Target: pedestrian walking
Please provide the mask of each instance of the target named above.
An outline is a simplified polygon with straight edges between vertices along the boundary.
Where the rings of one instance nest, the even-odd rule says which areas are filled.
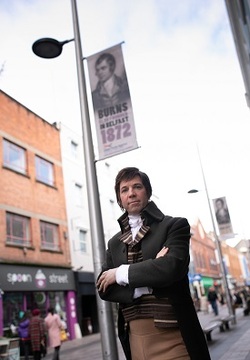
[[[35,308],[32,312],[32,316],[30,320],[29,327],[29,335],[31,340],[31,344],[33,355],[33,359],[36,360],[41,360],[42,354],[42,348],[45,344],[45,332],[44,321],[40,316],[40,310]]]
[[[209,289],[207,297],[207,299],[211,306],[215,316],[217,316],[219,312],[218,309],[218,305],[217,300],[218,302],[218,297],[214,287],[212,285]]]
[[[118,332],[127,360],[152,360],[173,359],[210,360],[207,344],[191,297],[188,278],[190,230],[190,226],[185,218],[164,215],[151,199],[152,189],[148,176],[135,167],[129,167],[121,170],[117,175],[115,185],[117,201],[124,213],[118,220],[121,230],[108,243],[105,262],[97,281],[97,286],[100,297],[104,300],[119,303],[118,326]]]
[[[53,348],[54,348],[53,359],[54,360],[59,360],[59,356],[61,344],[61,336],[60,338],[61,333],[61,329],[63,329],[62,323],[59,315],[55,313],[55,311],[53,307],[48,308],[48,313],[45,319],[45,324],[47,331],[48,329],[48,334],[49,346]]]
[[[24,359],[27,360],[29,360],[29,356],[31,344],[30,340],[29,331],[29,327],[31,315],[31,312],[29,311],[25,311],[27,312],[24,312],[22,317],[19,323],[18,328],[18,335],[20,339],[20,353],[24,355]]]

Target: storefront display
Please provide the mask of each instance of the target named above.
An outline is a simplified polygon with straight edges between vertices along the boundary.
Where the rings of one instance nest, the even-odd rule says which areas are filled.
[[[75,282],[73,273],[70,269],[56,268],[35,267],[21,266],[15,266],[4,264],[0,266],[0,282],[1,286],[0,307],[0,336],[15,336],[15,329],[24,311],[38,308],[41,312],[41,316],[45,317],[47,312],[48,307],[53,306],[62,319],[67,322],[67,330],[70,335],[70,338],[74,338],[74,329],[77,322],[76,315],[75,290]]]

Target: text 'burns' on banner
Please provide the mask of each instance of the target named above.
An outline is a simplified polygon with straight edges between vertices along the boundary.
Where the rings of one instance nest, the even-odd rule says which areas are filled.
[[[94,112],[99,153],[99,159],[103,159],[129,151],[138,148],[136,136],[132,106],[122,51],[121,44],[102,51],[87,58],[88,67]]]

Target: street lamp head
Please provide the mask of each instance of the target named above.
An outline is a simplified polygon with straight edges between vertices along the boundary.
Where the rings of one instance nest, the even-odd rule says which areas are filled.
[[[38,56],[40,57],[49,59],[57,57],[62,53],[63,45],[74,40],[75,39],[72,39],[60,42],[58,40],[51,38],[41,38],[33,43],[32,47],[32,51]]]
[[[192,189],[187,192],[190,194],[191,194],[199,192],[200,191],[196,189]]]

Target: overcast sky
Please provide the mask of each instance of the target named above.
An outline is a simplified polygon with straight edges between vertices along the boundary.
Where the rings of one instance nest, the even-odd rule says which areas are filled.
[[[191,223],[199,216],[207,232],[212,229],[196,145],[198,143],[210,199],[226,196],[234,231],[239,237],[250,239],[249,205],[250,201],[250,161],[250,111],[246,104],[242,77],[225,6],[224,0],[187,0],[178,2],[173,0],[78,0],[78,8],[83,54],[86,57],[124,41],[122,48],[132,98],[137,138],[140,149],[109,159],[112,164],[137,166],[148,174],[151,179],[154,192],[159,198],[159,204],[164,212],[176,216],[186,216]],[[49,122],[62,122],[76,129],[81,129],[75,59],[74,41],[65,45],[61,56],[52,60],[46,60],[36,57],[32,52],[31,47],[34,41],[43,37],[52,37],[60,40],[73,39],[71,0],[0,0],[0,88],[8,94]],[[197,188],[200,192],[194,195],[188,195],[187,190]],[[93,126],[93,140],[95,144],[95,130]]]

